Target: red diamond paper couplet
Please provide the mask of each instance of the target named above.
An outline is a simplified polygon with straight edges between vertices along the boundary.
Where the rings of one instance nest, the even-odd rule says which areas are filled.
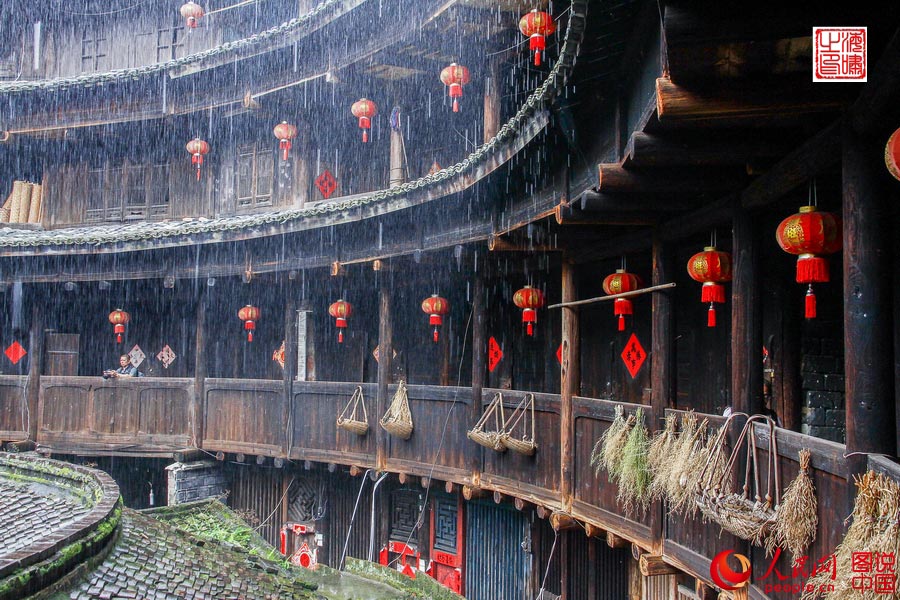
[[[560,344],[556,352],[556,357],[560,365],[562,364],[562,344]]]
[[[315,179],[315,184],[325,199],[328,199],[336,189],[337,183],[334,177],[327,168],[326,170]]]
[[[647,358],[646,353],[636,335],[633,332],[621,354],[622,359],[633,380]]]
[[[18,363],[27,353],[25,349],[18,341],[14,341],[10,346],[6,348],[5,353],[7,357],[14,365]]]
[[[490,372],[493,372],[503,357],[503,353],[501,347],[493,336],[489,337],[488,352],[488,367]]]

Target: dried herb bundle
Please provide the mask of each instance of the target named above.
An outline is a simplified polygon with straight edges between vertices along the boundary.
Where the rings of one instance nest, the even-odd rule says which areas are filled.
[[[617,498],[627,512],[631,512],[637,507],[645,509],[651,500],[649,494],[651,479],[648,461],[649,441],[647,430],[644,424],[644,414],[642,408],[638,408],[634,416],[634,424],[628,433],[627,439],[622,451],[622,458],[618,468],[618,480],[619,490]]]
[[[808,449],[802,449],[799,453],[799,460],[800,470],[797,476],[785,491],[778,511],[775,534],[777,543],[790,551],[794,558],[795,563],[805,552],[815,539],[818,520],[815,488],[809,473],[810,453]]]

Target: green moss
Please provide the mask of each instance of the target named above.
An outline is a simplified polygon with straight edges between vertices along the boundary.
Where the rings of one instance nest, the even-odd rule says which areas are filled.
[[[405,594],[404,598],[409,599],[452,600],[464,600],[463,597],[449,590],[427,575],[419,574],[416,579],[412,579],[393,569],[377,564],[348,557],[346,564],[347,571],[357,575],[385,583],[400,590]]]

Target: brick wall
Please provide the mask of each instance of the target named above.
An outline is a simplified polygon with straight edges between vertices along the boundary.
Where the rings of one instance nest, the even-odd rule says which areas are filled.
[[[166,468],[168,475],[168,495],[167,504],[172,505],[201,500],[224,495],[228,488],[228,482],[221,463],[214,461],[197,461],[199,462],[184,463],[176,462]]]
[[[801,431],[805,434],[841,443],[845,442],[845,422],[843,334],[841,323],[823,320],[807,321],[804,327],[802,346],[803,355],[801,365],[803,400],[802,416],[803,420]]]

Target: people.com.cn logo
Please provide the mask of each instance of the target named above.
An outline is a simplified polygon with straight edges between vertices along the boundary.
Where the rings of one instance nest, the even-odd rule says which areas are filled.
[[[720,589],[727,591],[732,591],[742,587],[748,585],[751,575],[751,565],[750,561],[746,556],[736,553],[732,550],[724,550],[716,555],[712,560],[710,567],[710,574],[713,581]],[[742,567],[739,572],[732,569],[728,564],[728,557],[733,554]]]

